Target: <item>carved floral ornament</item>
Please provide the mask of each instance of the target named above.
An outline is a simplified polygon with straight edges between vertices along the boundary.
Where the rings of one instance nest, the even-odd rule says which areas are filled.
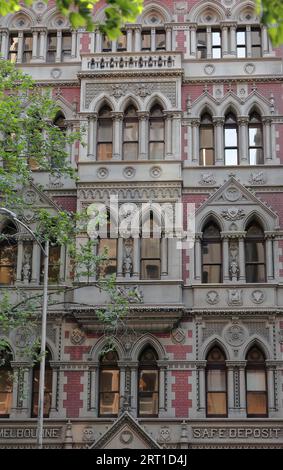
[[[78,345],[82,344],[85,340],[85,336],[84,332],[77,328],[76,328],[72,330],[71,337],[70,339],[72,344],[77,345]]]
[[[219,301],[219,296],[218,292],[213,290],[214,291],[209,291],[206,296],[206,300],[208,303],[213,305],[218,303]]]
[[[251,298],[252,302],[256,304],[260,304],[264,302],[265,298],[265,294],[262,290],[256,289],[258,290],[253,291],[251,295]]]
[[[243,219],[245,217],[245,213],[243,209],[240,209],[235,207],[231,207],[231,208],[226,209],[221,212],[222,217],[226,220],[230,221],[234,221]]]
[[[235,347],[241,346],[245,341],[248,335],[248,333],[246,329],[241,325],[237,323],[233,323],[233,324],[226,327],[223,332],[223,335],[228,344]]]

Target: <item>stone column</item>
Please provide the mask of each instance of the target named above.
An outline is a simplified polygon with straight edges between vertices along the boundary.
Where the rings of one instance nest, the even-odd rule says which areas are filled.
[[[239,363],[239,369],[240,389],[240,409],[242,414],[245,415],[246,415],[246,376],[245,371],[246,361],[242,361],[244,362]]]
[[[274,375],[276,368],[277,367],[273,364],[268,362],[268,360],[266,364],[267,368],[267,381],[268,401],[268,409],[269,413],[271,413],[275,411],[275,386]]]
[[[214,118],[213,121],[215,125],[215,165],[224,165],[224,132],[223,128],[224,124],[224,119],[222,118]]]
[[[21,31],[19,31],[18,36],[18,47],[17,58],[16,63],[22,63],[23,51],[23,32]]]
[[[173,159],[177,160],[181,159],[181,117],[182,113],[180,112],[175,112],[177,113],[173,113],[173,115],[172,144]],[[166,139],[167,141],[167,137],[166,135]]]
[[[167,26],[165,29],[166,33],[166,51],[172,51],[172,28]]]
[[[123,278],[123,261],[124,243],[124,239],[121,237],[118,238],[117,249],[117,280]]]
[[[32,274],[31,283],[34,284],[39,284],[40,278],[40,269],[41,251],[39,245],[34,240],[33,244],[32,259]]]
[[[166,376],[165,378],[166,370],[166,365],[164,365],[164,361],[158,361],[159,371],[159,407],[158,413],[159,417],[164,416],[166,411],[165,396],[165,384]]]
[[[40,32],[39,49],[39,59],[44,60],[46,56],[45,49],[46,36],[46,32],[45,30],[41,30]]]
[[[13,385],[11,413],[10,414],[10,418],[26,418],[30,417],[30,412],[29,401],[31,393],[30,388],[30,382],[31,366],[30,362],[21,362],[11,361],[11,365],[13,372],[17,378]]]
[[[193,136],[192,131],[192,127],[191,122],[188,122],[187,125],[187,159],[190,163],[194,164],[193,163],[197,164],[197,160],[193,162],[192,157],[193,153],[192,144],[192,138]]]
[[[16,282],[19,283],[22,281],[22,273],[23,255],[23,241],[21,240],[18,241],[17,255],[17,259],[16,278]]]
[[[222,246],[223,254],[223,258],[222,262],[223,266],[223,279],[224,283],[230,280],[229,267],[229,241],[227,236],[223,236],[223,242]]]
[[[226,361],[227,369],[227,383],[228,407],[228,417],[234,410],[234,370],[233,366],[229,365],[228,361]]]
[[[202,233],[196,233],[195,236],[195,281],[200,282],[201,282],[201,268],[202,270],[201,261],[201,245]]]
[[[204,414],[205,413],[206,405],[206,386],[205,373],[206,361],[202,361],[202,363],[198,363],[197,368],[198,368],[199,376],[199,411]]]
[[[63,245],[61,245],[60,250],[60,268],[59,275],[60,283],[65,283],[65,277],[66,259],[66,247]]]
[[[147,160],[148,158],[148,135],[149,131],[148,127],[148,121],[149,113],[147,112],[138,112],[139,122],[139,151],[138,160]]]
[[[55,62],[61,62],[62,60],[62,31],[58,30],[57,33],[57,40],[56,55]]]
[[[173,113],[171,112],[166,112],[168,111],[164,112],[165,118],[165,159],[171,160],[173,158],[172,145],[173,142],[172,135],[174,131],[172,130],[173,126]]]
[[[132,52],[133,46],[133,30],[130,28],[128,28],[127,31],[127,52]]]
[[[50,414],[50,418],[52,418],[56,417],[57,411],[57,388],[59,373],[59,366],[51,363],[52,371],[52,390],[51,403]]]
[[[243,235],[239,237],[239,280],[241,282],[246,282],[245,262],[245,249],[244,240],[245,234],[243,234]]]
[[[268,118],[263,118],[262,123],[263,121],[263,130],[264,148],[265,162],[269,164],[271,159],[272,161],[271,146],[271,118],[266,117]]]
[[[199,131],[200,121],[196,119],[196,120],[191,121],[192,131],[192,160],[193,164],[198,164],[199,162]]]
[[[264,25],[263,24],[261,28],[262,36],[262,46],[263,56],[269,55],[268,35],[266,26]]]
[[[222,28],[222,56],[224,57],[228,55],[228,29],[227,25],[223,25]]]
[[[96,31],[95,36],[95,52],[97,53],[101,53],[102,45],[101,47],[101,42],[102,40],[101,35],[99,31]]]
[[[125,363],[120,363],[122,362],[118,361],[118,365],[120,372],[120,387],[119,391],[120,395],[120,409],[122,404],[122,400],[125,394],[125,389],[126,371],[126,367]]]
[[[133,414],[133,416],[137,416],[137,410],[138,402],[137,404],[138,392],[138,362],[130,362],[129,365],[131,369],[131,406]]]
[[[2,58],[7,59],[8,49],[8,42],[9,34],[8,30],[4,29],[1,29],[1,51],[0,53]]]
[[[274,281],[274,265],[273,246],[273,238],[269,234],[265,234],[266,246],[266,262],[267,266],[266,267],[267,281],[270,282]]]
[[[98,415],[98,404],[99,388],[98,384],[99,370],[99,362],[93,362],[95,363],[91,363],[90,370],[89,370],[91,375],[90,378],[90,385],[91,389],[90,398],[90,411],[92,411],[95,417],[96,416]]]
[[[141,50],[141,27],[135,27],[135,52],[140,52]]]
[[[212,36],[211,27],[207,27],[206,29],[207,39],[207,59],[211,59],[212,57]]]
[[[251,26],[249,25],[247,26],[246,27],[246,40],[247,54],[247,58],[248,58],[252,57],[251,36]]]
[[[236,43],[236,24],[231,24],[230,29],[230,54],[235,57],[237,56]]]
[[[191,24],[191,29],[190,27],[191,35],[191,55],[194,57],[196,57],[197,50],[196,43],[196,36],[197,24]]]
[[[77,32],[76,30],[72,30],[71,35],[72,33],[71,46],[71,58],[74,59],[76,58],[77,54],[76,50],[77,40]]]
[[[164,235],[161,239],[161,278],[167,278],[168,274],[168,240]]]
[[[38,31],[36,30],[32,30],[33,39],[32,46],[32,59],[36,59],[38,56]]]
[[[134,238],[133,260],[133,273],[132,278],[137,279],[141,278],[140,277],[140,238]]]
[[[245,165],[249,164],[249,144],[248,129],[248,125],[249,121],[248,117],[241,117],[238,119],[239,131],[239,150],[240,154],[239,157],[239,162],[241,165]]]
[[[88,158],[93,159],[91,160],[96,160],[96,151],[97,131],[97,114],[95,113],[88,116]]]
[[[154,52],[156,51],[156,33],[155,28],[151,28],[151,51]]]
[[[113,122],[113,160],[122,160],[122,154],[121,149],[122,137],[121,124],[123,120],[123,113],[119,112],[112,112]]]

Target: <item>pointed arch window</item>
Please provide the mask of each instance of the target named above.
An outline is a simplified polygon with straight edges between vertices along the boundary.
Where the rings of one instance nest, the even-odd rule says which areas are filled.
[[[100,360],[99,387],[99,416],[117,416],[119,409],[120,391],[119,393],[120,385],[120,373],[118,365],[118,356],[116,351],[110,351],[105,354],[103,354]]]
[[[43,409],[44,417],[48,418],[50,414],[52,399],[52,376],[53,374],[50,362],[52,359],[50,351],[47,348],[45,358],[45,379],[44,384],[45,382],[44,395],[44,405]],[[40,368],[40,363],[41,362],[37,361],[33,368],[32,381],[32,408],[31,417],[38,417],[38,404],[39,390]]]
[[[247,362],[246,369],[246,381],[247,415],[249,417],[266,417],[268,414],[267,385],[267,379],[265,358],[261,350],[256,345],[249,350],[246,358]]]
[[[258,165],[264,163],[263,154],[263,139],[262,122],[261,118],[259,114],[254,112],[249,115],[249,161],[250,165]]]
[[[138,388],[138,412],[139,416],[144,416],[151,417],[158,416],[158,412],[159,384],[159,370],[157,364],[158,357],[155,351],[152,347],[148,346],[142,352],[139,358]]]
[[[99,111],[98,122],[98,130],[97,153],[97,157],[99,161],[110,160],[112,159],[113,147],[113,122],[111,114],[111,108],[106,105]]]
[[[149,122],[149,160],[158,160],[164,158],[165,148],[165,122],[164,118],[163,111],[160,105],[157,104],[152,107],[150,111]]]
[[[8,418],[10,415],[12,404],[13,377],[13,370],[11,366],[12,356],[11,351],[6,348],[0,351],[0,418]]]
[[[160,279],[161,265],[161,239],[157,235],[155,228],[156,228],[152,211],[151,210],[149,221],[149,238],[143,237],[141,241],[141,273],[142,279],[149,280]]]
[[[17,253],[17,243],[15,237],[17,231],[15,226],[11,223],[7,223],[0,235],[0,285],[10,285],[14,284],[16,275]]]
[[[203,231],[202,242],[202,283],[222,283],[222,245],[220,231],[218,226],[213,222],[209,222],[205,227]]]
[[[123,126],[123,160],[137,160],[138,156],[139,136],[139,123],[136,108],[131,104],[125,111],[124,115]]]
[[[224,353],[218,346],[214,346],[207,355],[206,378],[206,413],[208,417],[227,417],[227,383],[226,358]]]
[[[246,277],[246,282],[255,283],[266,282],[266,267],[265,244],[264,233],[260,225],[256,222],[251,222],[246,229],[245,248]]]
[[[230,112],[225,116],[224,131],[224,151],[225,165],[229,166],[232,165],[238,165],[238,127],[237,120],[234,114]]]
[[[214,128],[212,119],[211,114],[205,113],[201,116],[200,129],[200,165],[206,166],[209,165],[214,165]]]

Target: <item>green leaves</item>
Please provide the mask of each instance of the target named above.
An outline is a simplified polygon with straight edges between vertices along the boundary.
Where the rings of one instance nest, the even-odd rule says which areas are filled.
[[[269,35],[274,47],[280,46],[283,42],[283,4],[282,0],[256,0],[256,5],[257,11],[260,16],[262,21],[268,28]]]

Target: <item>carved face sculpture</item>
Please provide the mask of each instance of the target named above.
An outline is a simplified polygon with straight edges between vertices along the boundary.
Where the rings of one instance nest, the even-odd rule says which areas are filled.
[[[160,440],[164,442],[168,442],[166,441],[170,440],[170,432],[169,428],[165,427],[163,427],[162,429],[161,427],[160,434]]]
[[[94,432],[92,428],[90,427],[86,427],[83,432],[83,441],[93,441],[94,439]]]

